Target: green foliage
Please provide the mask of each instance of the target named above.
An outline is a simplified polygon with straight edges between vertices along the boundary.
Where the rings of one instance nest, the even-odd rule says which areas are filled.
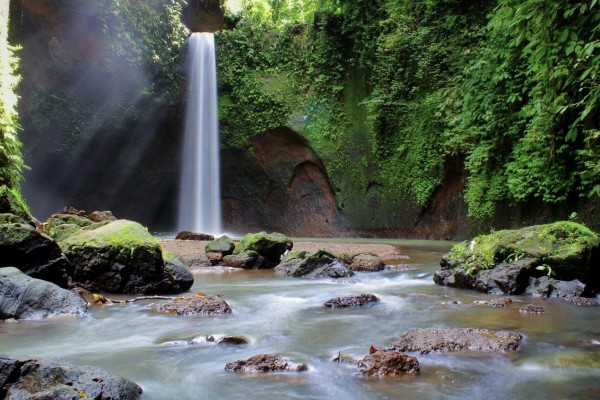
[[[18,61],[15,55],[16,47],[11,46],[8,42],[8,17],[9,3],[4,1],[0,8],[0,185],[6,185],[18,191],[24,165],[21,154],[21,143],[18,138],[17,133],[20,128],[16,108],[18,99],[15,90],[20,78],[16,72]]]

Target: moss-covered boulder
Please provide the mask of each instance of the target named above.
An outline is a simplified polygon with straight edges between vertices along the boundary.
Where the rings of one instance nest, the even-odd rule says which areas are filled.
[[[49,217],[47,221],[37,228],[50,236],[57,241],[63,241],[81,228],[94,224],[94,222],[86,217],[69,214],[54,214]]]
[[[173,267],[166,269],[159,241],[148,232],[146,228],[136,222],[125,220],[104,222],[83,227],[59,243],[72,265],[71,279],[73,283],[92,291],[119,293],[142,294],[165,293],[177,293],[189,288],[189,283],[181,283],[177,273],[173,273]]]
[[[600,269],[597,264],[600,260],[600,240],[598,235],[583,225],[572,222],[562,221],[550,224],[533,226],[515,230],[505,230],[482,236],[455,245],[449,253],[442,258],[441,265],[442,269],[434,274],[434,280],[437,284],[462,288],[474,289],[484,292],[500,292],[512,294],[522,294],[533,280],[544,275],[549,275],[556,280],[563,281],[579,280],[592,289],[600,289]]]
[[[235,249],[235,244],[231,238],[225,235],[224,235],[206,244],[205,249],[205,253],[218,253],[223,256],[232,255]]]
[[[35,221],[29,212],[28,208],[19,193],[13,189],[9,189],[7,186],[3,185],[0,188],[0,214],[4,214],[6,213],[15,215],[26,221],[29,225],[35,226]]]
[[[9,213],[4,213],[0,214],[0,224],[13,224],[15,223],[28,224],[29,222],[22,218],[16,215]]]
[[[0,267],[15,267],[31,277],[48,281],[63,287],[67,287],[69,265],[60,248],[53,239],[28,224],[18,223],[14,224],[0,224]]]
[[[242,253],[251,250],[256,252],[260,255],[265,258],[266,262],[274,266],[280,262],[282,255],[293,248],[293,242],[286,236],[280,233],[267,233],[263,231],[258,233],[248,234],[242,238],[235,248],[235,253]]]

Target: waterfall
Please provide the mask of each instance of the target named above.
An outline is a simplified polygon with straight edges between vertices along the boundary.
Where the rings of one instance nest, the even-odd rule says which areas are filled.
[[[214,38],[213,33],[193,33],[188,40],[188,86],[182,171],[180,195],[178,229],[217,234],[221,232],[220,177],[219,141],[217,101],[216,65]]]

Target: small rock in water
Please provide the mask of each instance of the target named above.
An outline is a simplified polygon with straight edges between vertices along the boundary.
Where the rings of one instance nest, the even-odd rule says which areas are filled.
[[[385,270],[398,272],[402,272],[416,270],[416,268],[408,265],[406,264],[396,264],[392,265],[387,265],[385,266]]]
[[[430,352],[449,352],[462,350],[502,352],[517,349],[523,336],[517,333],[505,332],[498,332],[485,329],[463,328],[424,328],[422,329],[416,329],[407,333],[397,342],[388,348],[388,350],[404,352],[419,352],[422,354],[426,354]]]
[[[488,301],[484,301],[480,300],[474,301],[474,304],[479,305],[483,305],[496,308],[504,308],[511,304],[512,304],[512,300],[510,298],[504,297],[500,297]]]
[[[519,309],[519,312],[523,313],[536,314],[540,314],[545,312],[543,308],[541,306],[537,306],[532,304],[528,304],[523,306]]]
[[[596,300],[589,298],[575,296],[575,297],[566,298],[565,300],[568,302],[578,306],[585,307],[595,307],[599,305],[599,304]]]
[[[217,341],[217,344],[230,345],[246,345],[250,343],[249,340],[243,337],[239,336],[226,336],[221,339]]]
[[[380,301],[377,297],[371,294],[361,294],[356,296],[340,297],[331,299],[324,303],[324,307],[334,308],[338,308],[357,307],[365,305],[371,303]]]
[[[177,234],[175,239],[178,240],[184,240],[205,241],[210,241],[214,240],[214,236],[209,234],[201,233],[186,231],[182,231]]]
[[[368,355],[360,361],[359,360],[358,366],[361,373],[366,376],[386,376],[409,375],[417,375],[420,371],[419,363],[416,357],[410,356],[403,353],[395,352],[390,352],[383,350],[379,350]]]
[[[251,357],[245,360],[240,360],[226,364],[225,370],[231,372],[259,372],[263,373],[272,372],[293,372],[306,371],[308,368],[306,364],[292,363],[278,355],[270,354],[260,354]]]
[[[179,297],[165,303],[157,304],[152,307],[155,311],[178,315],[193,316],[203,316],[224,314],[231,313],[232,311],[228,304],[218,296],[206,296],[202,297],[196,296],[186,296],[184,297]]]
[[[462,302],[457,300],[451,300],[453,301],[448,301],[440,303],[443,305],[458,305],[462,304]]]

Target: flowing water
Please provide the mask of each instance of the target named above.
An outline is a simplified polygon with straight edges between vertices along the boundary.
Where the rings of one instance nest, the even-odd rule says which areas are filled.
[[[411,257],[407,262],[416,269],[405,272],[364,273],[343,281],[298,279],[274,276],[273,271],[226,271],[196,274],[192,291],[223,295],[233,309],[233,314],[214,317],[176,317],[153,313],[146,303],[92,307],[88,316],[33,322],[0,322],[0,354],[58,357],[77,364],[98,366],[133,380],[143,387],[146,399],[399,399],[592,399],[600,396],[600,308],[580,308],[561,301],[515,296],[513,304],[504,310],[473,305],[473,301],[488,298],[483,294],[435,286],[431,277],[449,244],[437,242],[397,241],[401,253]],[[470,327],[521,332],[525,337],[520,351],[504,354],[441,354],[417,355],[421,365],[421,374],[415,377],[372,379],[358,377],[355,366],[330,361],[339,354],[359,359],[367,354],[370,346],[385,347],[406,331],[421,327]],[[277,353],[310,366],[304,373],[252,374],[234,374],[223,371],[227,362],[243,359],[259,353]],[[376,294],[382,302],[364,308],[331,310],[321,306],[329,298],[366,292]],[[243,335],[252,342],[241,347],[214,345],[203,340],[206,336]],[[529,302],[543,306],[546,311],[543,315],[525,315],[518,312],[520,306]]]
[[[193,33],[188,40],[188,85],[183,160],[180,195],[178,230],[217,234],[221,232],[219,140],[217,103],[216,63],[214,37],[213,33]]]

